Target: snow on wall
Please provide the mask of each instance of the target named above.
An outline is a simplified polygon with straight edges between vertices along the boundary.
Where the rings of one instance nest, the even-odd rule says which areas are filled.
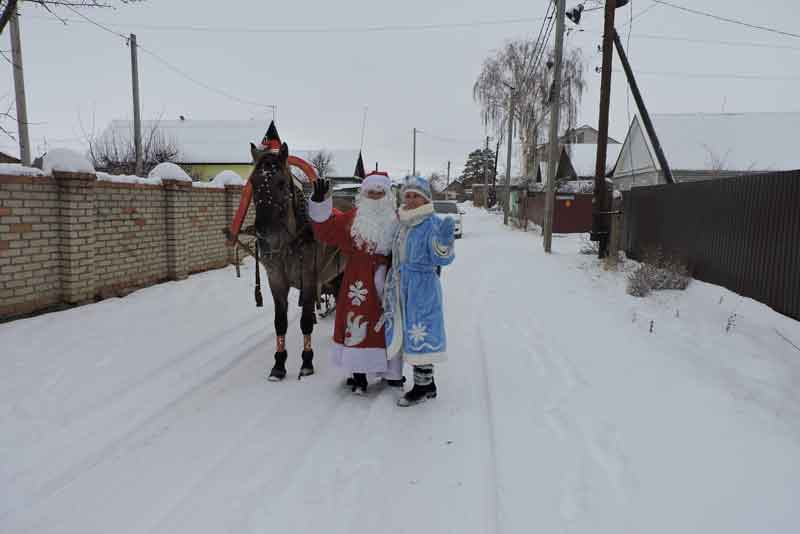
[[[190,176],[179,166],[174,163],[168,162],[164,162],[159,164],[150,171],[148,178],[167,180],[173,180],[191,182],[192,180]]]
[[[217,186],[234,185],[245,185],[245,180],[237,173],[230,170],[226,170],[219,173],[211,182]]]
[[[46,153],[43,159],[43,166],[42,171],[46,174],[52,174],[53,171],[79,173],[94,173],[95,169],[89,160],[83,155],[76,151],[68,149],[58,148],[50,150]]]
[[[44,173],[39,169],[31,167],[26,167],[20,164],[0,164],[0,175],[25,176],[44,176]]]

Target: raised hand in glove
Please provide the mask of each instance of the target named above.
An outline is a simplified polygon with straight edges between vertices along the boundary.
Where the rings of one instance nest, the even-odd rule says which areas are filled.
[[[455,237],[454,233],[456,221],[452,218],[448,217],[442,220],[439,226],[436,237],[438,243],[444,246],[449,246],[453,244]]]
[[[313,185],[313,192],[311,196],[311,200],[318,203],[323,202],[330,188],[330,184],[328,180],[320,178],[315,181]]]

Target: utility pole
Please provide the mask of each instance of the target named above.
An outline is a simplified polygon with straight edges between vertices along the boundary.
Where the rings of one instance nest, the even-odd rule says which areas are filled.
[[[143,172],[142,137],[141,128],[140,106],[139,91],[138,61],[137,54],[137,42],[135,34],[130,34],[129,44],[131,51],[132,78],[133,90],[134,131],[135,159],[136,157],[135,168],[135,176],[141,176]]]
[[[504,197],[504,225],[508,225],[509,220],[510,202],[510,187],[511,171],[512,149],[513,128],[514,122],[515,100],[515,89],[509,86],[509,104],[508,129],[507,162]]]
[[[448,160],[447,165],[447,187],[449,187],[450,183],[450,177],[451,165],[451,161]]]
[[[653,125],[641,94],[640,92],[623,46],[618,34],[615,29],[613,32],[614,39],[614,43],[621,61],[623,65],[629,86],[633,95],[646,130],[667,183],[671,184],[675,183],[672,173]]]
[[[606,215],[609,210],[605,177],[606,171],[610,99],[614,38],[615,31],[614,27],[615,11],[620,1],[608,1],[605,5],[605,17],[602,50],[602,69],[601,80],[600,109],[598,127],[599,132],[598,137],[593,204],[593,211],[591,239],[598,242],[598,258],[605,258],[608,252],[609,228]]]
[[[22,53],[18,10],[21,6],[18,5],[12,14],[9,22],[12,51],[13,73],[15,89],[15,94],[19,140],[20,154],[20,159],[23,166],[31,166],[31,156],[25,91]]]
[[[484,185],[483,190],[484,206],[488,211],[489,207],[489,201],[488,178],[488,163],[486,159],[486,154],[488,150],[490,136],[486,136],[484,155],[483,153],[482,158],[484,162]]]
[[[412,176],[416,176],[416,144],[417,130],[415,127],[413,130],[412,157]]]
[[[563,47],[565,24],[565,0],[556,0],[556,31],[555,54],[553,85],[550,97],[550,104],[549,155],[548,178],[545,205],[545,211],[543,245],[546,253],[551,253],[555,198],[555,185],[557,169],[560,156],[558,133],[560,105],[561,83],[561,74],[563,54]],[[609,0],[606,4],[612,4]]]

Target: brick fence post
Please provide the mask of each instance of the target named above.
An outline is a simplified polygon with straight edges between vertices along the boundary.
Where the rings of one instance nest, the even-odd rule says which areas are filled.
[[[225,185],[225,193],[224,197],[225,207],[225,213],[226,227],[229,228],[238,209],[242,192],[245,187],[238,185]],[[234,251],[233,247],[227,246],[227,259],[228,263],[233,263],[234,259]]]
[[[76,304],[88,302],[94,298],[95,284],[94,260],[95,254],[95,221],[96,217],[95,196],[95,188],[96,178],[95,174],[61,172],[55,171],[53,175],[58,187],[59,248],[61,281],[61,299],[68,304]]]
[[[170,280],[180,280],[188,277],[189,265],[189,256],[188,251],[191,228],[191,223],[189,211],[192,183],[187,181],[162,179],[165,197],[166,240],[167,252],[167,273]]]

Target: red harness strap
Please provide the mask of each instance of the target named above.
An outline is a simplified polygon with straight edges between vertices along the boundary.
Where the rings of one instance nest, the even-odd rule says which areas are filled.
[[[250,179],[248,179],[241,194],[239,206],[232,222],[230,234],[231,243],[235,243],[240,232],[243,223],[252,200],[253,191]],[[299,157],[290,155],[287,161],[288,165],[296,167],[302,170],[312,184],[318,179],[317,173],[313,166],[306,161]]]

